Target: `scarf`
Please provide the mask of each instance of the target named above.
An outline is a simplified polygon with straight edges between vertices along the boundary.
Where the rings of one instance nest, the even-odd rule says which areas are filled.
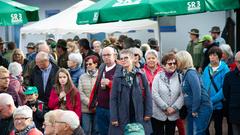
[[[25,129],[21,131],[17,131],[17,129],[14,129],[15,133],[15,135],[27,135],[28,133],[31,129],[36,128],[34,122],[31,123],[33,124],[28,125]]]

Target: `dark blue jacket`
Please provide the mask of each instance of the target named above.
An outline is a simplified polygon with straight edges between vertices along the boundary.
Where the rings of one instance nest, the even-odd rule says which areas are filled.
[[[232,123],[236,124],[240,124],[240,115],[239,117],[240,111],[240,72],[237,67],[235,70],[230,72],[225,75],[223,86],[223,93],[226,100],[226,105],[227,105],[229,121]]]
[[[79,66],[77,68],[73,69],[69,69],[69,72],[71,76],[73,82],[77,89],[78,87],[78,82],[81,75],[84,74],[84,70]]]

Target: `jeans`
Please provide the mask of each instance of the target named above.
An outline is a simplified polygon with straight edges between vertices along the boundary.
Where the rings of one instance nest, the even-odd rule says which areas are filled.
[[[199,114],[195,117],[193,117],[191,112],[189,111],[187,112],[189,112],[186,118],[187,135],[204,135],[206,134],[206,130],[210,121],[210,120],[212,113],[212,106],[210,105],[201,105],[199,111],[197,113]]]
[[[222,125],[223,117],[223,113],[222,109],[220,110],[214,110],[212,116],[211,120],[213,120],[214,121],[215,135],[222,135]],[[210,135],[209,130],[209,129],[206,130],[206,135]],[[209,128],[210,123],[209,122],[208,128]]]
[[[170,120],[162,121],[158,120],[154,118],[151,119],[153,130],[153,134],[151,135],[174,135],[175,133],[176,121],[168,121]]]
[[[98,130],[100,135],[108,135],[109,126],[110,122],[110,113],[109,109],[106,109],[101,107],[97,107],[96,110],[96,121]]]
[[[97,131],[96,118],[95,114],[91,113],[82,113],[82,127],[86,135],[97,135]]]

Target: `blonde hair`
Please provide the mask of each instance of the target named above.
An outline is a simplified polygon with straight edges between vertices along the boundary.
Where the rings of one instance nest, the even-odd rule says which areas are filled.
[[[9,73],[9,71],[7,70],[8,69],[2,66],[0,66],[0,75],[4,73],[10,74]]]
[[[24,63],[25,56],[22,50],[18,49],[14,49],[14,50],[11,57],[11,61],[14,62],[16,61],[17,62],[21,64],[25,64]],[[14,56],[17,52],[18,53],[21,55],[21,60],[19,61],[14,60]]]
[[[176,56],[177,60],[179,64],[178,65],[178,69],[182,71],[188,69],[188,68],[192,68],[194,67],[193,64],[192,56],[187,51],[183,50],[178,52],[177,51]]]
[[[78,46],[75,41],[68,41],[67,43],[67,47],[71,46],[72,48],[73,46],[73,50],[70,52],[67,53],[75,53],[79,52],[79,50]]]

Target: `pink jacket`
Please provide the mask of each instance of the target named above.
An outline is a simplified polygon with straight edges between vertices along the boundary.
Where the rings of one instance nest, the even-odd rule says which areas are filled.
[[[150,85],[150,90],[152,90],[152,84],[153,80],[157,73],[163,70],[159,64],[157,65],[157,69],[152,73],[150,69],[148,68],[146,64],[145,64],[143,68],[142,69],[143,71],[146,75],[148,81],[149,87]]]

